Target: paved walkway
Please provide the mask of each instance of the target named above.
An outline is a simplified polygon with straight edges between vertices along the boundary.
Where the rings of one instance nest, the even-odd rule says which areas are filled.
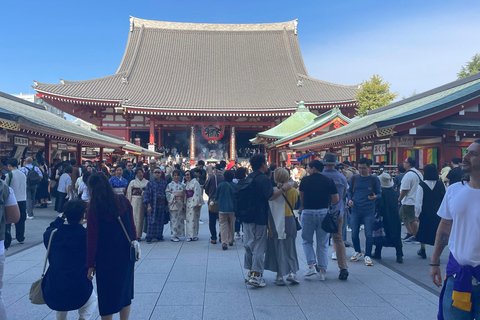
[[[301,274],[307,269],[300,239],[296,238],[301,268],[299,273],[301,284],[278,287],[273,284],[274,273],[266,271],[267,288],[255,288],[244,284],[245,271],[242,267],[244,250],[241,241],[226,251],[221,250],[221,244],[211,245],[208,240],[208,216],[205,205],[201,214],[205,224],[200,226],[200,242],[169,242],[170,237],[166,236],[166,241],[148,245],[142,241],[143,258],[136,264],[135,279],[135,296],[132,307],[131,319],[187,319],[191,320],[200,319],[297,319],[436,319],[438,300],[436,295],[379,263],[370,268],[359,262],[349,264],[350,278],[346,281],[337,280],[338,270],[335,262],[330,261],[326,282],[321,282],[314,278],[305,279]],[[45,252],[43,245],[36,245],[30,249],[8,256],[5,269],[3,294],[7,307],[8,319],[55,319],[55,313],[46,306],[31,305],[28,294],[31,283],[40,278]],[[347,248],[348,257],[353,253],[353,249]],[[72,312],[68,319],[78,319]],[[32,225],[41,219],[26,222]],[[385,250],[385,260],[389,260],[386,254],[389,250]],[[167,228],[165,234],[170,235]]]

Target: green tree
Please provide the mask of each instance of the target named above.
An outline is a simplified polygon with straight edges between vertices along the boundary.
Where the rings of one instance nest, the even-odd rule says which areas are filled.
[[[387,105],[399,95],[395,91],[394,93],[390,92],[390,85],[388,82],[384,82],[382,77],[376,74],[374,74],[370,79],[362,82],[360,90],[356,93],[355,99],[358,104],[358,109],[356,107],[357,115],[361,116],[365,116],[368,110],[373,110]]]
[[[466,65],[462,66],[461,70],[457,75],[458,79],[460,79],[476,73],[480,71],[480,54],[477,54],[472,57],[471,61],[467,62]]]

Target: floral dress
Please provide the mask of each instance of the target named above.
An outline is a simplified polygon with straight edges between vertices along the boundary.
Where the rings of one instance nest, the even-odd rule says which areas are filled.
[[[147,185],[149,181],[145,179],[139,180],[137,177],[135,180],[131,181],[127,189],[127,198],[130,202],[132,206],[133,210],[133,215],[137,236],[139,238],[141,238],[144,223],[145,211],[145,207],[143,203],[143,194]]]
[[[198,236],[200,215],[201,207],[204,203],[202,195],[202,190],[199,183],[196,179],[192,179],[192,180],[186,183],[186,193],[185,202],[186,206],[187,238],[195,238]]]
[[[170,215],[170,220],[171,234],[173,238],[177,237],[181,237],[185,236],[185,228],[184,224],[185,216],[184,204],[185,198],[185,184],[178,182],[173,181],[168,184],[166,191],[166,196],[168,204]]]

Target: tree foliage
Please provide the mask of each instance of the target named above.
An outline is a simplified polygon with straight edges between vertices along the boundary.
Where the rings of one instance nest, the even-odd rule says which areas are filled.
[[[471,61],[467,62],[466,65],[462,66],[461,70],[457,75],[458,79],[460,79],[476,73],[480,71],[480,54],[477,54],[472,57]]]
[[[370,79],[362,82],[360,90],[356,93],[355,99],[358,103],[358,109],[356,107],[357,115],[361,116],[365,116],[368,110],[373,110],[387,105],[399,95],[395,91],[394,93],[390,92],[390,85],[388,82],[384,82],[382,77],[376,74],[374,74]]]

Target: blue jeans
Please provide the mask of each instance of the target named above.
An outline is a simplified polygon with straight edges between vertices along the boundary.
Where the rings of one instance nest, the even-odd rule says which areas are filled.
[[[452,301],[453,285],[453,281],[452,276],[447,278],[446,282],[443,284],[446,286],[444,295],[443,300],[443,315],[445,320],[467,320],[480,319],[480,285],[472,286],[472,294],[471,298],[472,304],[472,308],[471,312],[465,311],[452,306],[453,300]]]
[[[365,251],[365,256],[370,256],[371,258],[373,243],[373,228],[375,213],[374,209],[368,210],[360,209],[353,207],[350,219],[352,230],[352,240],[354,248],[356,252],[361,252],[359,234],[361,222],[363,222],[365,229],[364,228],[366,240]]]
[[[329,233],[326,233],[321,227],[322,222],[327,213],[327,209],[320,209],[316,210],[308,209],[304,209],[301,214],[302,236],[302,244],[305,255],[306,256],[307,264],[314,264],[318,261],[318,268],[327,270],[328,260],[328,245]],[[317,259],[313,247],[313,241],[314,231],[316,235]]]

